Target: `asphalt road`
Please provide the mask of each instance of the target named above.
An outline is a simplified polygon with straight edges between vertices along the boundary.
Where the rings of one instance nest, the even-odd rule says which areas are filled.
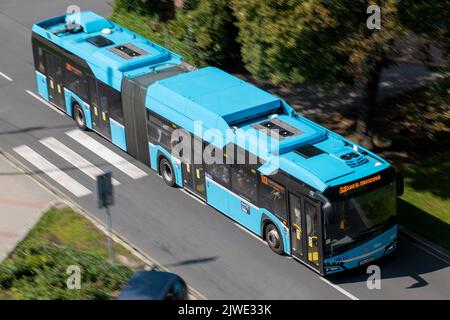
[[[168,188],[156,174],[95,134],[87,133],[89,137],[105,144],[108,148],[145,172],[145,177],[135,179],[103,159],[74,140],[66,133],[75,129],[75,125],[71,119],[54,111],[25,91],[35,92],[34,74],[30,41],[32,23],[62,13],[69,4],[79,4],[84,10],[91,9],[105,16],[111,10],[105,1],[21,0],[1,0],[0,5],[0,148],[13,156],[48,182],[60,190],[76,203],[100,219],[104,219],[104,212],[97,210],[94,180],[41,143],[41,139],[53,137],[101,170],[112,170],[114,177],[121,183],[116,188],[116,205],[112,209],[114,230],[132,244],[171,270],[180,274],[193,287],[209,299],[420,299],[450,299],[450,264],[401,237],[397,255],[381,263],[382,280],[380,290],[368,290],[366,283],[367,276],[363,270],[340,275],[327,281],[292,259],[275,255],[262,242],[235,225],[232,221],[177,189]],[[77,182],[90,191],[90,195],[78,197],[44,173],[13,149],[24,144],[64,173],[64,181]]]

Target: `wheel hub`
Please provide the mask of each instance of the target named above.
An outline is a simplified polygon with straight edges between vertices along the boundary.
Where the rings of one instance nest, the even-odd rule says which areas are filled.
[[[84,125],[84,117],[82,113],[78,110],[76,112],[76,119],[79,125],[82,126]]]
[[[164,177],[167,181],[171,181],[172,179],[172,174],[170,166],[166,163],[165,163],[163,167],[163,173]]]
[[[267,237],[270,244],[274,247],[278,247],[279,245],[279,237],[278,233],[274,230],[270,230],[268,234],[268,237]]]

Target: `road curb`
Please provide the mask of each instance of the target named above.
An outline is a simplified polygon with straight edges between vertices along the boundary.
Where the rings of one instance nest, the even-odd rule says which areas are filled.
[[[399,225],[399,232],[410,240],[414,242],[419,244],[427,250],[438,256],[449,263],[450,263],[450,252],[447,250],[438,245],[433,243],[419,235],[411,231],[404,227]]]
[[[50,208],[62,204],[66,205],[86,218],[98,228],[102,232],[106,235],[109,235],[108,230],[105,224],[73,201],[67,196],[42,178],[36,175],[33,175],[31,170],[25,165],[11,155],[0,148],[0,154],[15,167],[27,175],[42,187],[55,196],[58,199],[47,207]],[[123,237],[115,231],[113,229],[113,241],[123,246],[152,269],[163,271],[170,271],[134,245],[130,243]],[[205,296],[195,289],[189,286],[188,287],[190,300],[208,300]]]

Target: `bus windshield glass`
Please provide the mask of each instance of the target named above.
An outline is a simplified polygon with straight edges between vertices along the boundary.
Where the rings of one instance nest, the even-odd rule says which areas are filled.
[[[332,221],[328,221],[325,227],[325,256],[330,257],[348,250],[381,233],[391,226],[395,223],[396,207],[396,186],[394,182],[370,191],[331,203],[334,210]]]

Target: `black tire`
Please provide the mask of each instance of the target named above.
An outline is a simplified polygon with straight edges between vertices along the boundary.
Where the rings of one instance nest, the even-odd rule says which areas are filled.
[[[75,104],[73,110],[73,117],[78,127],[82,130],[87,130],[86,122],[84,113],[81,107],[77,104]]]
[[[175,186],[175,177],[173,168],[170,162],[165,158],[161,158],[160,162],[159,163],[159,171],[164,181],[168,186],[173,187]]]
[[[265,231],[265,239],[270,249],[274,252],[279,255],[283,255],[284,251],[283,240],[281,235],[278,229],[274,224],[270,223],[266,226]]]

